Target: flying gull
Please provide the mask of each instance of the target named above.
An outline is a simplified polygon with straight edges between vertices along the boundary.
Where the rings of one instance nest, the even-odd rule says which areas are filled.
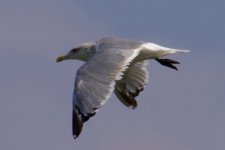
[[[65,55],[58,57],[56,61],[60,62],[64,60],[77,59],[86,62],[85,64],[78,69],[75,81],[73,96],[72,126],[73,132],[73,137],[76,138],[80,135],[84,122],[88,121],[89,118],[95,115],[96,111],[109,99],[113,91],[118,98],[124,105],[133,109],[137,107],[137,102],[135,98],[144,88],[148,81],[148,72],[146,68],[149,59],[154,59],[162,65],[177,70],[177,67],[173,64],[179,64],[179,62],[174,60],[161,57],[180,52],[186,53],[189,50],[181,50],[164,47],[153,43],[117,38],[101,38],[103,39],[82,44],[78,47],[72,49]]]

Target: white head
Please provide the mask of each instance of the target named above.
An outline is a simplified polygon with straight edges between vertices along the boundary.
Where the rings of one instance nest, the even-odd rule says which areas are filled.
[[[78,47],[72,49],[65,55],[59,56],[56,60],[56,62],[60,62],[64,60],[73,59],[77,59],[81,60],[86,61],[90,58],[95,51],[95,42],[88,42],[90,43],[85,43],[81,45]]]

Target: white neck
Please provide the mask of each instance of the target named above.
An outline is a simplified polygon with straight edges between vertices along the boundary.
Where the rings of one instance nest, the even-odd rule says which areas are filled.
[[[96,50],[94,46],[89,47],[91,48],[86,48],[79,50],[78,54],[77,55],[77,59],[81,60],[86,62],[87,61],[96,53]]]

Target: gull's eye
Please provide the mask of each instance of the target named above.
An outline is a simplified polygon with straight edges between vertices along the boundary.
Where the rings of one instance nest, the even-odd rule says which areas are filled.
[[[74,48],[70,51],[74,53],[75,53],[81,48]]]

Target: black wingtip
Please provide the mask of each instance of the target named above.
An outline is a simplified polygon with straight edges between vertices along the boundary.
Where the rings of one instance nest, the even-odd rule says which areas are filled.
[[[75,140],[80,134],[82,130],[83,125],[83,121],[80,114],[78,114],[78,110],[76,109],[73,110],[72,119],[72,124],[73,136]]]
[[[156,61],[160,63],[160,64],[175,70],[178,70],[178,68],[172,64],[180,64],[180,62],[170,59],[155,59]]]
[[[137,106],[138,105],[136,99],[130,95],[129,94],[129,93],[124,92],[120,92],[120,91],[116,89],[114,92],[115,94],[118,98],[124,105],[133,109],[135,109]]]

